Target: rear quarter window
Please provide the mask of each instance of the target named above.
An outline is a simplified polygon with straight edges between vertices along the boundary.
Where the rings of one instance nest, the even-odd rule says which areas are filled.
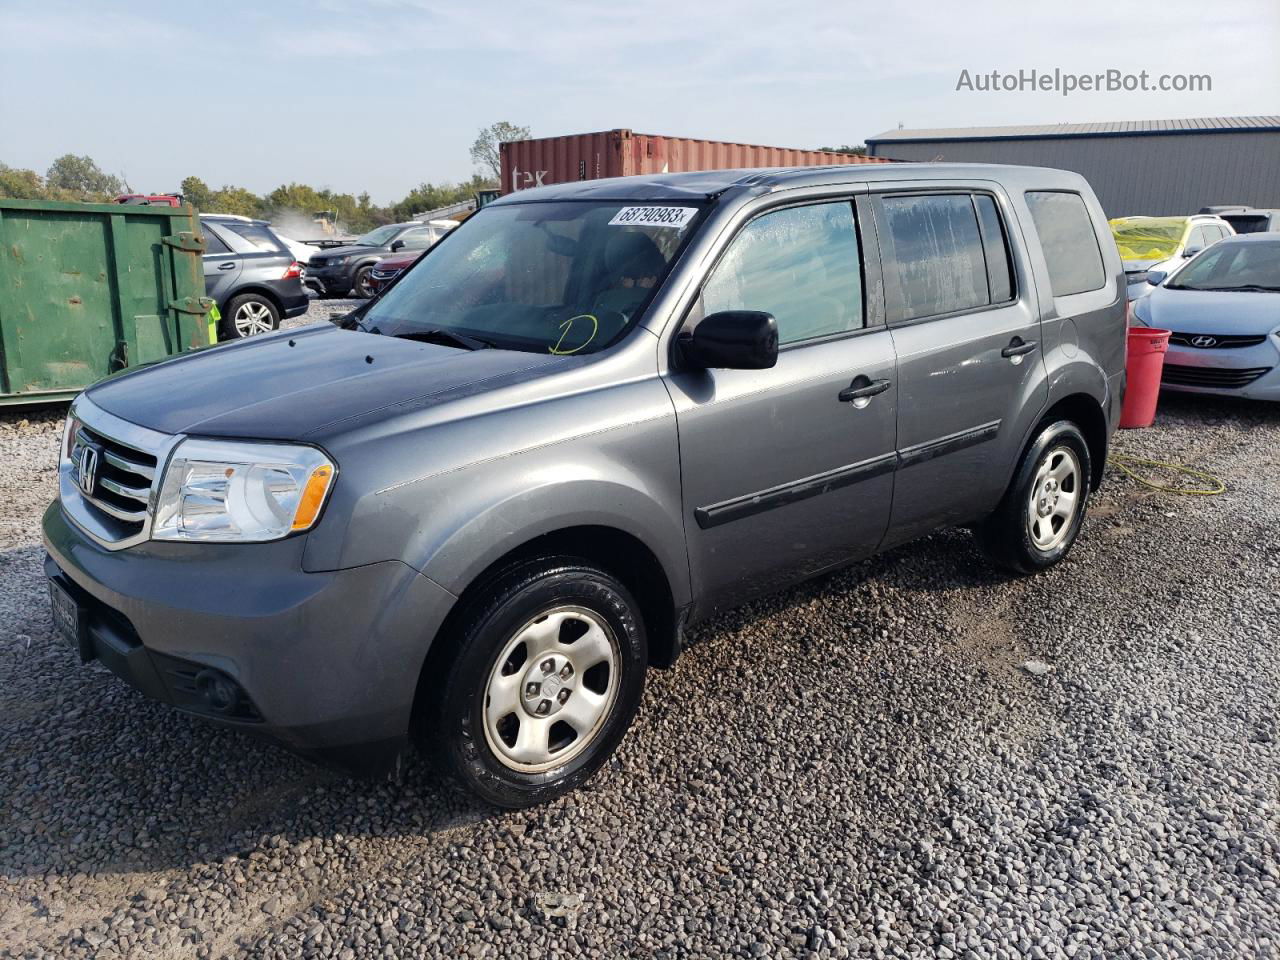
[[[270,253],[285,253],[287,249],[274,233],[267,228],[258,224],[239,222],[227,222],[224,227],[245,240],[258,251]]]
[[[1040,241],[1046,262],[1053,296],[1060,297],[1096,290],[1105,286],[1106,277],[1100,249],[1091,218],[1082,197],[1077,193],[1050,191],[1029,191],[1025,195]]]

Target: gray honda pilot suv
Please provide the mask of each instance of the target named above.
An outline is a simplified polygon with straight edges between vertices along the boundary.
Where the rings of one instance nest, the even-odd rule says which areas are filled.
[[[379,296],[335,325],[320,324],[186,355],[94,385],[72,405],[61,453],[59,497],[43,518],[54,623],[84,660],[97,659],[148,695],[359,772],[388,772],[414,740],[460,783],[492,803],[517,808],[581,785],[617,747],[639,704],[647,666],[673,664],[688,623],[948,525],[969,526],[995,564],[1024,575],[1060,562],[1077,537],[1118,417],[1125,355],[1124,273],[1103,212],[1080,176],[1050,169],[971,165],[896,164],[635,177],[551,186],[498,199],[449,235]]]

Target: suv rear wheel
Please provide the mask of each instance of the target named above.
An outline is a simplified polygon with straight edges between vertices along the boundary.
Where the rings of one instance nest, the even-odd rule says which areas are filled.
[[[228,340],[241,339],[273,331],[279,327],[280,319],[279,311],[273,302],[260,294],[249,293],[239,295],[231,299],[223,323],[223,338]]]
[[[1065,556],[1077,538],[1086,513],[1091,463],[1088,445],[1079,428],[1071,421],[1062,420],[1042,425],[1021,460],[1013,482],[998,508],[976,531],[978,542],[986,555],[998,566],[1017,574],[1028,574],[1053,566]]]
[[[581,785],[608,759],[630,724],[639,703],[647,661],[647,640],[639,607],[627,588],[609,573],[582,559],[559,556],[521,565],[498,578],[471,607],[449,650],[429,664],[420,689],[424,727],[419,734],[443,767],[467,790],[500,807],[518,808],[548,801]]]

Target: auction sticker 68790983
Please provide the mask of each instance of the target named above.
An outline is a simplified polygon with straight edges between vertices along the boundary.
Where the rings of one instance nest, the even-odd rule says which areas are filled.
[[[697,208],[691,207],[659,206],[627,206],[619,210],[609,222],[610,225],[663,227],[681,230],[686,226],[697,212]]]

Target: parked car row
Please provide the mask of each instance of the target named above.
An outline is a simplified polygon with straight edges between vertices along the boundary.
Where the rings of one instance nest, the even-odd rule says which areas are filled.
[[[383,261],[403,252],[421,254],[458,225],[454,220],[432,220],[392,224],[379,227],[367,233],[348,246],[324,249],[312,254],[306,272],[306,283],[322,296],[368,298],[377,290],[371,278],[374,269]]]

